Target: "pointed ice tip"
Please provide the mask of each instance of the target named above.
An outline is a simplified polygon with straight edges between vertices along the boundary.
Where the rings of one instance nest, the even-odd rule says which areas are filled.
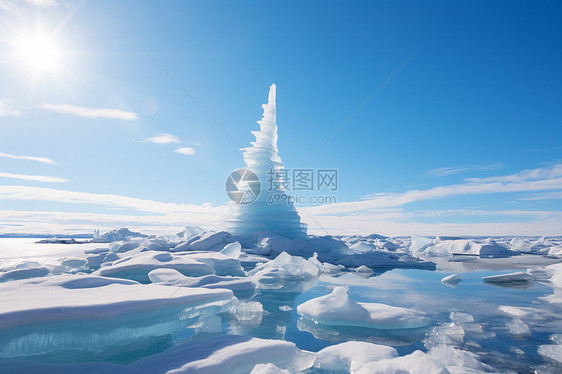
[[[276,104],[276,85],[274,84],[273,83],[270,87],[268,99],[268,105],[272,105],[275,106]]]

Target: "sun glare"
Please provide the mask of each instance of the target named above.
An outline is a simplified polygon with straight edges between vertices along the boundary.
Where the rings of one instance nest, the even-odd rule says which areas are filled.
[[[60,48],[57,44],[48,34],[40,33],[29,35],[27,35],[21,38],[16,44],[16,59],[23,65],[36,73],[48,71],[53,71],[60,67],[61,61],[61,52]]]

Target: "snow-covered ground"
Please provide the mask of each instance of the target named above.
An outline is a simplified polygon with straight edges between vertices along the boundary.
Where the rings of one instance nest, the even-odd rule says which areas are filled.
[[[447,238],[360,236],[300,238],[293,240],[262,232],[250,237],[238,237],[225,232],[208,232],[191,227],[175,235],[146,236],[123,229],[97,236],[94,243],[35,243],[38,239],[0,239],[0,372],[207,373],[345,373],[389,373],[560,372],[562,368],[562,237]]]

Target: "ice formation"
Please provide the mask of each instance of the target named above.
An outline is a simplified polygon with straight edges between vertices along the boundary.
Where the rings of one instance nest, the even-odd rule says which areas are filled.
[[[278,234],[291,239],[306,237],[306,224],[302,223],[299,215],[291,202],[289,202],[283,186],[282,173],[280,173],[284,166],[278,154],[277,142],[276,107],[276,85],[272,84],[269,92],[268,103],[261,105],[264,111],[263,118],[259,121],[260,131],[251,131],[256,139],[252,146],[244,149],[243,157],[247,167],[257,175],[261,184],[259,195],[252,202],[245,204],[230,203],[230,216],[224,221],[225,230],[240,236],[251,236],[257,232],[264,231]]]
[[[458,274],[451,274],[441,279],[441,282],[444,284],[451,285],[455,285],[459,283],[462,279]]]
[[[147,274],[152,283],[156,284],[180,287],[195,287],[231,289],[237,297],[250,297],[254,295],[256,289],[256,285],[252,280],[245,277],[222,276],[214,275],[209,275],[197,277],[189,277],[185,276],[175,269],[165,269],[159,268]]]
[[[496,275],[492,276],[482,277],[483,281],[490,283],[502,283],[523,282],[527,282],[532,281],[533,277],[526,272],[515,272],[513,273]]]
[[[187,276],[202,276],[216,273],[214,268],[210,265],[189,256],[184,256],[158,251],[148,251],[133,255],[128,256],[102,267],[94,273],[96,275],[130,279],[144,283],[149,283],[148,275],[150,271],[161,268],[168,268],[175,269]]]
[[[328,371],[337,371],[354,373],[367,363],[380,360],[393,358],[398,356],[396,349],[387,346],[363,342],[350,341],[325,348],[318,352],[314,363],[314,367]]]
[[[349,298],[347,294],[347,290],[343,287],[336,287],[331,294],[306,301],[306,302],[298,306],[297,311],[301,316],[314,321],[320,324],[327,325],[357,326],[378,329],[400,329],[417,328],[429,325],[429,319],[414,310],[377,303],[363,303],[357,302]]]
[[[511,371],[529,372],[538,367],[556,373],[562,358],[562,338],[555,333],[548,342],[545,331],[557,332],[562,294],[562,266],[559,259],[543,256],[561,245],[562,238],[493,238],[498,246],[483,238],[387,238],[376,235],[291,239],[263,231],[251,238],[190,227],[179,234],[123,237],[106,244],[37,244],[25,256],[17,247],[3,253],[18,253],[12,258],[0,258],[0,373],[36,372],[141,373],[225,372],[240,373],[354,372],[359,373],[453,373],[502,372],[486,364],[502,366],[509,361]],[[532,279],[553,287],[534,287],[530,292],[487,286],[480,281],[479,269],[490,269],[499,285],[527,283]],[[385,290],[411,309],[354,301],[340,285],[350,286],[350,295],[363,293],[373,300],[390,300]],[[482,251],[469,252],[487,245],[503,254],[505,249],[526,255],[499,259],[478,259]],[[440,285],[456,278],[454,273],[460,273],[466,282],[457,289],[448,289]],[[465,295],[471,286],[486,289],[485,295]],[[438,272],[414,270],[427,265],[437,265]],[[506,272],[528,270],[520,274],[501,274],[500,269]],[[326,287],[336,287],[331,294],[324,296]],[[417,310],[426,310],[433,323]],[[466,255],[443,259],[434,256]],[[412,256],[427,256],[423,262]]]
[[[180,288],[172,292],[168,287],[156,285],[142,285],[133,281],[85,275],[60,275],[49,277],[16,281],[0,284],[0,296],[3,301],[0,306],[0,358],[12,358],[54,353],[73,356],[85,353],[111,355],[111,350],[116,347],[137,344],[144,339],[164,339],[170,334],[190,324],[192,318],[214,306],[219,308],[228,305],[233,299],[232,292],[224,289]],[[155,307],[160,313],[154,315]]]

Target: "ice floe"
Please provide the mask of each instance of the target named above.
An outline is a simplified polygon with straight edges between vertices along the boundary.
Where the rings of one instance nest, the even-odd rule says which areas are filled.
[[[457,285],[463,279],[457,274],[451,274],[441,279],[441,282],[448,285]]]
[[[220,288],[232,290],[237,297],[249,297],[253,296],[256,290],[256,284],[250,279],[246,277],[220,276],[214,274],[196,277],[189,277],[182,274],[178,271],[174,269],[155,269],[148,273],[148,277],[152,283],[156,284],[179,287],[189,287]]]
[[[108,266],[102,267],[93,273],[96,275],[130,279],[145,283],[149,283],[148,273],[153,270],[161,268],[167,268],[174,269],[187,276],[201,276],[215,273],[215,269],[210,265],[190,256],[185,256],[157,251],[147,251],[119,259]]]
[[[232,291],[224,289],[182,288],[172,290],[168,287],[157,285],[143,285],[131,280],[117,279],[87,275],[60,275],[48,277],[15,281],[0,284],[0,297],[3,301],[0,306],[0,333],[3,337],[0,343],[0,357],[9,358],[51,354],[66,360],[88,353],[110,355],[112,347],[137,343],[145,339],[164,338],[182,327],[188,326],[192,319],[208,310],[217,313],[233,301]]]
[[[367,363],[397,357],[398,355],[397,351],[392,347],[365,342],[350,341],[325,348],[318,352],[313,367],[331,372],[348,372],[352,373],[356,372]]]
[[[515,272],[513,273],[496,275],[484,277],[481,279],[485,282],[490,283],[502,283],[525,282],[529,282],[533,280],[532,276],[526,272]]]
[[[341,287],[335,287],[331,294],[313,299],[307,301],[297,307],[297,312],[303,317],[324,325],[333,325],[358,326],[379,329],[410,329],[422,327],[429,324],[429,319],[418,312],[414,310],[377,303],[363,303],[357,302],[349,298],[346,289]]]

